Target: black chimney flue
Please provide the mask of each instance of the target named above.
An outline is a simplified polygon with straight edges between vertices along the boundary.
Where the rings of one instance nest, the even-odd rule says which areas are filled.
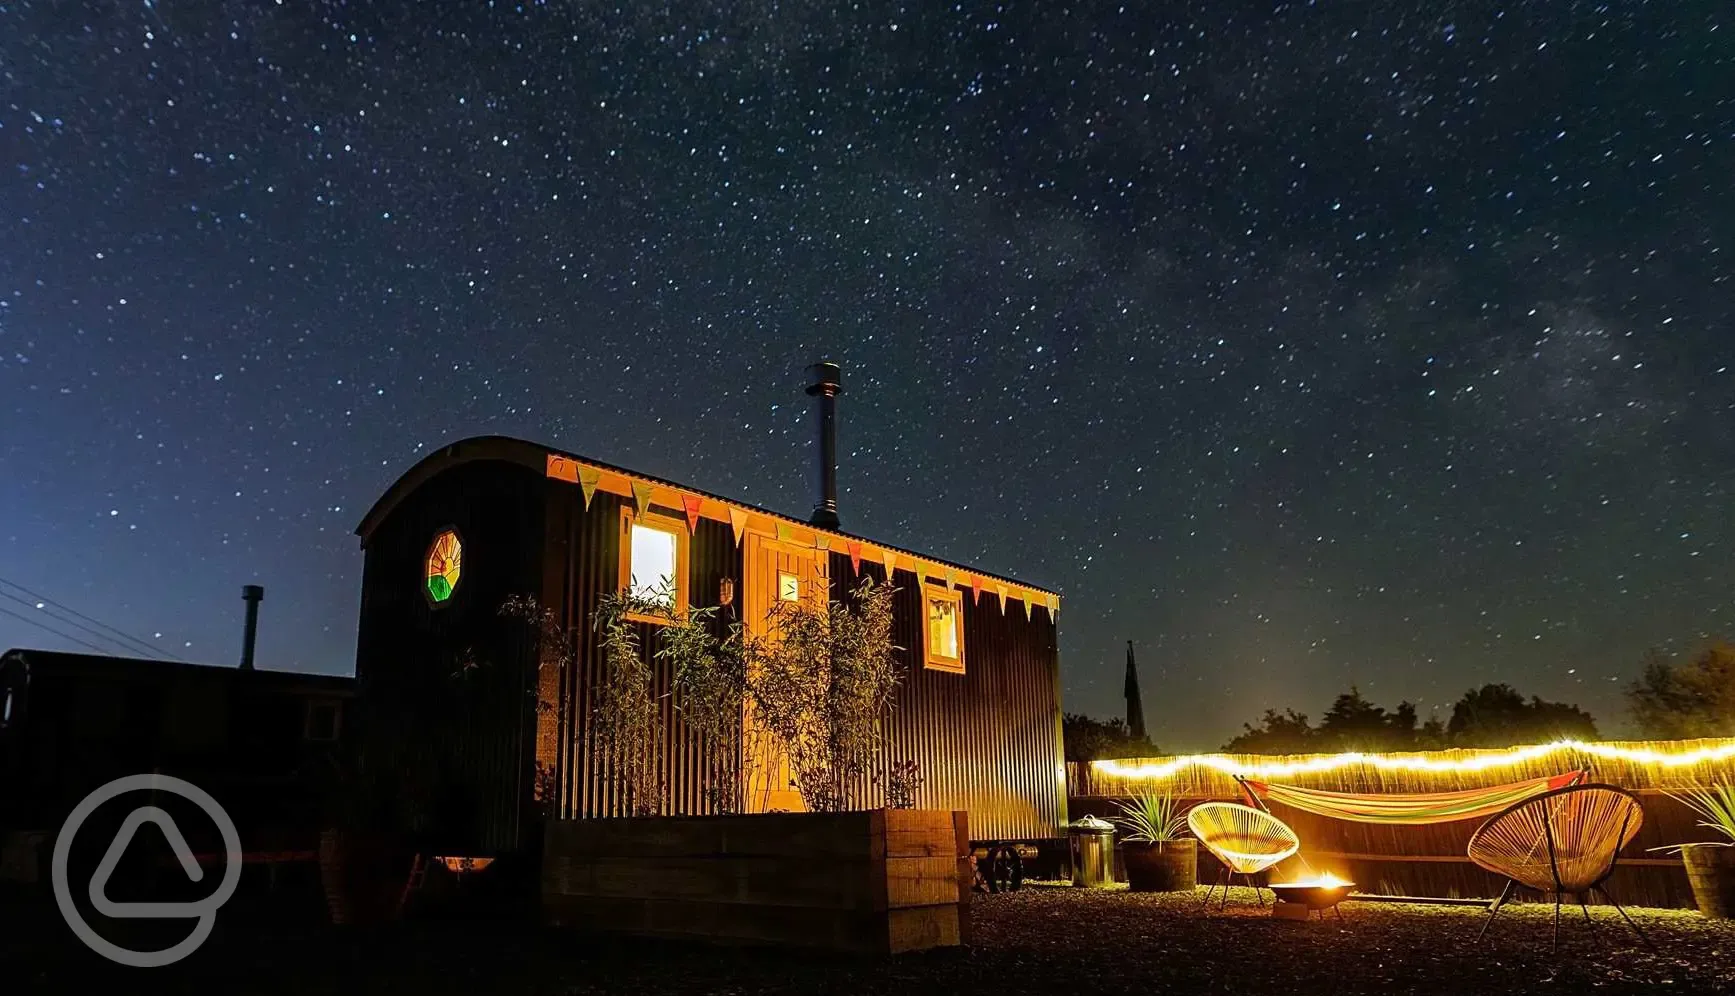
[[[813,382],[806,389],[807,394],[818,398],[817,410],[819,434],[818,473],[818,499],[810,519],[810,524],[823,528],[835,529],[840,526],[837,508],[836,457],[836,396],[842,392],[840,367],[835,363],[823,361],[807,368]]]
[[[263,597],[263,587],[258,585],[244,585],[241,595],[246,603],[244,638],[240,670],[253,670],[258,611],[258,605]]]

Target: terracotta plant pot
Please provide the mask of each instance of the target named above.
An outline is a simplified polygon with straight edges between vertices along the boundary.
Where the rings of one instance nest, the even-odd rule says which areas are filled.
[[[1712,844],[1685,845],[1680,851],[1697,905],[1703,917],[1719,919],[1735,919],[1735,846]]]
[[[412,857],[405,849],[383,835],[355,831],[327,830],[321,834],[319,852],[321,880],[334,925],[369,925],[393,921],[400,915]]]
[[[1130,890],[1140,892],[1182,892],[1195,890],[1197,862],[1196,840],[1189,838],[1154,843],[1146,842],[1126,842],[1123,846],[1123,859]]]

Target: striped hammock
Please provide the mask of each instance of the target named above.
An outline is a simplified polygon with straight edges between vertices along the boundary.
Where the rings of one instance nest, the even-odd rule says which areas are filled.
[[[1242,779],[1244,788],[1254,800],[1266,799],[1317,815],[1356,822],[1398,825],[1422,825],[1488,817],[1530,797],[1577,783],[1586,773],[1577,771],[1561,775],[1534,778],[1489,787],[1452,792],[1416,794],[1330,792]]]

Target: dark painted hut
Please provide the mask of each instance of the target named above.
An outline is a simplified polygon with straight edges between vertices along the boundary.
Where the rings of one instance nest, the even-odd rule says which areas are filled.
[[[1053,839],[1065,819],[1055,614],[1059,597],[1051,591],[854,535],[836,527],[833,413],[836,373],[832,366],[816,385],[822,424],[819,506],[808,521],[528,442],[502,437],[472,438],[443,447],[408,470],[375,504],[358,528],[365,554],[356,677],[371,751],[383,752],[389,767],[407,772],[435,763],[426,747],[439,743],[438,847],[445,853],[487,856],[536,853],[544,820],[622,815],[622,804],[586,743],[599,659],[591,623],[600,597],[648,577],[672,579],[680,606],[722,606],[750,628],[775,600],[820,590],[836,601],[863,575],[897,586],[894,635],[903,669],[881,764],[915,760],[922,780],[914,801],[921,808],[966,810],[974,841]],[[733,763],[687,729],[665,696],[661,813],[712,813],[717,765]],[[526,596],[551,613],[569,653],[552,652],[534,628],[499,612],[506,600]],[[799,796],[788,792],[745,801],[745,809],[798,809]],[[456,680],[463,690],[454,700],[428,692]],[[653,659],[658,692],[667,690],[672,676]],[[865,808],[884,803],[871,787],[857,801]],[[648,655],[655,639],[648,622],[640,643]]]
[[[0,655],[0,834],[6,845],[4,878],[36,880],[55,835],[74,808],[92,791],[120,776],[155,773],[181,778],[210,794],[235,823],[244,851],[258,856],[315,850],[322,821],[321,799],[346,736],[345,708],[355,682],[349,677],[308,674],[14,648]],[[208,819],[187,822],[186,833],[194,849],[204,854],[214,842],[199,836],[213,827]]]

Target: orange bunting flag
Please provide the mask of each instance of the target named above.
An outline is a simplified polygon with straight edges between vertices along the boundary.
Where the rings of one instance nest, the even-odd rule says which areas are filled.
[[[588,509],[600,482],[600,471],[589,467],[579,466],[576,473],[583,495],[585,508]]]
[[[851,540],[847,544],[847,548],[851,562],[852,572],[859,577],[860,571],[860,562],[862,554],[862,545],[859,541]]]
[[[700,496],[683,493],[681,498],[689,528],[690,534],[696,531],[699,520],[702,500]]]
[[[983,583],[983,579],[980,576],[972,575],[970,581],[973,599],[973,604],[979,604],[979,600]]]
[[[631,487],[637,506],[639,516],[643,517],[648,511],[651,501],[653,486],[649,482],[631,481]]]
[[[886,578],[887,582],[892,581],[896,568],[897,553],[889,548],[882,551],[882,559],[886,572]]]
[[[568,458],[553,454],[548,454],[546,461],[546,473],[548,477],[576,484],[578,480],[578,466]]]
[[[728,510],[731,523],[737,545],[741,543],[746,529],[748,514],[745,510],[731,506]]]
[[[997,583],[996,588],[1000,610],[1004,616],[1006,610],[1008,597],[1008,590],[1006,585]]]

